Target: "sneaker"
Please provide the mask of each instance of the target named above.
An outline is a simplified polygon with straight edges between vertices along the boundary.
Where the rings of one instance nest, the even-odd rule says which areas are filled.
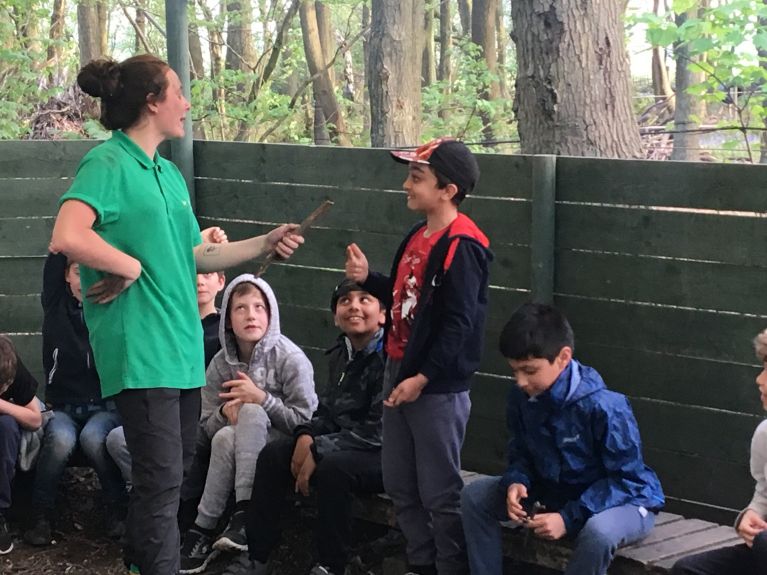
[[[237,555],[233,561],[229,563],[221,575],[267,575],[270,571],[268,563],[263,563],[250,559],[247,552],[242,552]]]
[[[190,529],[186,534],[183,545],[181,549],[180,568],[179,573],[182,575],[188,575],[202,573],[210,562],[219,552],[212,549],[212,537],[201,532],[195,529]]]
[[[225,530],[213,545],[214,549],[222,551],[247,551],[248,547],[245,524],[246,520],[246,511],[237,511],[232,516]]]
[[[10,534],[6,520],[4,515],[0,512],[0,555],[4,555],[10,553],[13,549],[13,539]]]
[[[46,546],[52,544],[52,536],[50,523],[45,515],[45,513],[41,511],[37,511],[33,516],[32,521],[32,527],[24,532],[23,537],[24,541],[34,546]]]

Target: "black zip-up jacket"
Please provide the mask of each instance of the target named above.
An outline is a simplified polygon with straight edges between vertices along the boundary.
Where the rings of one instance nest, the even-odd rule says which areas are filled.
[[[383,329],[377,334],[364,349],[355,351],[345,335],[339,336],[337,344],[326,352],[329,356],[329,376],[326,386],[319,394],[319,404],[310,422],[298,426],[294,432],[295,437],[306,434],[312,435],[315,440],[311,450],[318,462],[325,453],[342,450],[371,451],[381,449],[383,398],[383,375],[384,367],[383,344]]]
[[[54,408],[66,405],[102,404],[100,381],[96,369],[80,302],[73,296],[64,277],[66,269],[67,259],[64,254],[49,254],[44,267],[41,299],[44,315],[42,332],[43,336],[43,363],[46,379],[45,401]]]
[[[439,239],[430,252],[410,334],[396,381],[400,382],[419,373],[425,375],[429,381],[421,393],[450,393],[469,390],[471,376],[479,368],[484,339],[484,329],[488,299],[489,265],[493,258],[488,239],[470,218],[460,212],[443,236]],[[412,228],[398,248],[389,277],[371,271],[363,287],[387,304],[387,309],[391,310],[393,285],[399,264],[408,243],[415,233],[427,224],[422,220]],[[387,313],[387,333],[391,322],[390,313]]]

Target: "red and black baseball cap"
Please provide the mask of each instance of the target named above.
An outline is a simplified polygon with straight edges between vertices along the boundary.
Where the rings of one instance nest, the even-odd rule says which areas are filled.
[[[432,166],[439,174],[468,193],[472,191],[478,182],[480,173],[476,158],[464,143],[449,137],[441,137],[426,143],[414,150],[391,150],[391,154],[396,161],[403,163],[413,162]]]

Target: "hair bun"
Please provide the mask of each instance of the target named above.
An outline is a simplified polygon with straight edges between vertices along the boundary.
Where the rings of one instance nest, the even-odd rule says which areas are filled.
[[[104,99],[111,99],[118,95],[121,88],[120,75],[120,66],[118,62],[110,59],[101,59],[91,61],[81,69],[77,77],[77,83],[83,91],[91,96]]]

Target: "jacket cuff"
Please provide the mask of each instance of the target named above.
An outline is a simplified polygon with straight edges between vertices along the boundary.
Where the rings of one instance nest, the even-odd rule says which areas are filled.
[[[582,529],[589,517],[588,513],[578,501],[571,501],[558,511],[562,517],[565,525],[567,535],[575,535]]]
[[[293,435],[294,439],[297,439],[303,435],[309,435],[314,437],[313,431],[310,425],[306,424],[302,424],[294,427]]]
[[[505,489],[503,490],[508,490],[509,486],[515,483],[523,484],[529,491],[531,484],[529,478],[525,475],[515,470],[508,470],[500,479],[500,485]]]

